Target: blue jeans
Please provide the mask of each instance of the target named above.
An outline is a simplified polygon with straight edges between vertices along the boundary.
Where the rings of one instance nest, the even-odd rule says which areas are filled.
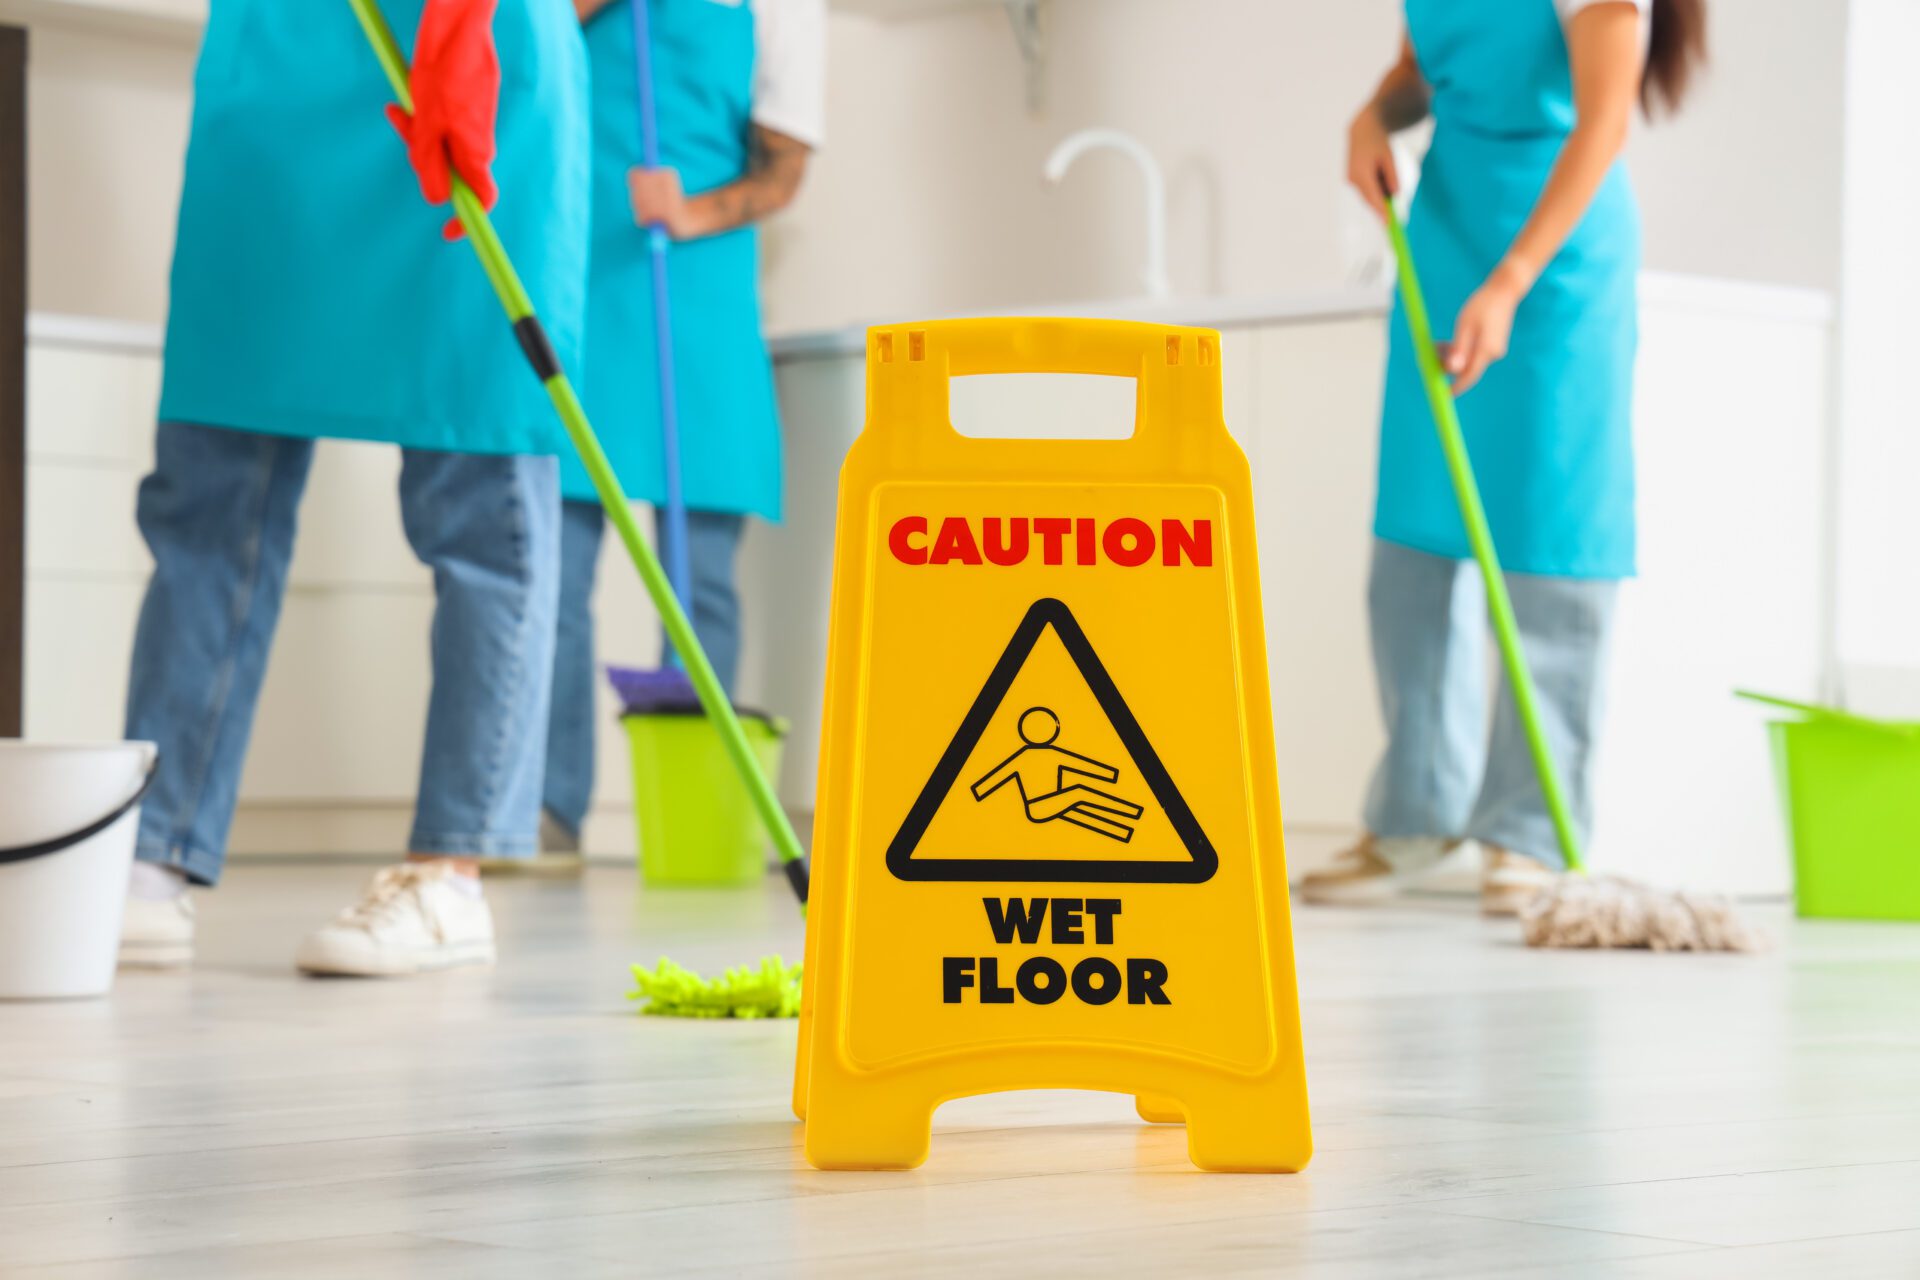
[[[595,661],[592,592],[606,520],[599,503],[568,500],[562,503],[559,603],[543,803],[546,811],[569,831],[578,835],[590,804],[595,767]],[[688,549],[692,584],[691,622],[704,650],[730,696],[733,690],[739,653],[740,610],[735,580],[735,562],[745,518],[735,513],[688,511]],[[665,560],[670,538],[656,514],[657,544]],[[662,637],[662,653],[671,653],[671,645]]]
[[[1472,562],[1439,557],[1384,541],[1375,541],[1368,595],[1374,660],[1388,744],[1365,798],[1365,826],[1377,836],[1469,836],[1559,866],[1562,856],[1507,683],[1502,677],[1488,736],[1489,680],[1493,655],[1482,580]],[[1618,581],[1507,574],[1507,582],[1551,747],[1583,842],[1591,824],[1591,786],[1594,749],[1603,696],[1604,667],[1618,592]]]
[[[155,470],[141,483],[136,516],[156,563],[136,626],[126,734],[160,744],[160,774],[141,808],[137,857],[181,868],[194,881],[212,885],[220,875],[250,729],[287,579],[299,505],[315,448],[310,440],[163,421],[157,433]],[[558,529],[557,463],[553,457],[487,456],[405,450],[399,488],[404,527],[416,556],[433,570],[436,604],[430,639],[434,673],[409,851],[453,855],[530,856],[537,851],[538,800],[551,671]]]

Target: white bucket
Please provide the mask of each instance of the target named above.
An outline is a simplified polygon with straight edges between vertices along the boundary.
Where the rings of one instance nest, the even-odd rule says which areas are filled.
[[[0,999],[66,998],[104,995],[112,985],[138,818],[138,803],[152,777],[158,749],[150,742],[56,744],[0,740]]]

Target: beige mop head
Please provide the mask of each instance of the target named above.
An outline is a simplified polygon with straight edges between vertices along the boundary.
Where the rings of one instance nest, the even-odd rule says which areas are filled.
[[[1729,900],[1723,897],[1663,891],[1616,876],[1565,875],[1521,910],[1524,939],[1530,947],[1561,948],[1642,948],[1658,951],[1708,951],[1753,952],[1765,949],[1768,939],[1744,921]]]

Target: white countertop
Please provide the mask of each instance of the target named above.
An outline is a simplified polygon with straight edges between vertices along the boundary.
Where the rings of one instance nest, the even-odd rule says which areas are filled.
[[[962,316],[1027,315],[1089,317],[1227,329],[1309,323],[1385,313],[1389,306],[1390,288],[1384,284],[1329,291],[1258,295],[1088,301],[967,313]],[[1824,325],[1832,321],[1832,297],[1820,290],[1661,272],[1643,272],[1640,279],[1641,302],[1668,309],[1715,311],[1746,316],[1764,315],[1782,321]],[[866,323],[838,327],[772,332],[768,341],[776,362],[854,356],[864,352]]]
[[[941,318],[968,318],[994,316],[1039,316],[1092,318],[1217,328],[1232,328],[1319,321],[1384,313],[1389,295],[1385,288],[1357,287],[1343,290],[1240,297],[1178,297],[1156,300],[1144,298],[1078,301],[959,313]],[[834,328],[769,333],[769,345],[776,361],[838,357],[863,353],[867,324],[858,323]]]
[[[965,314],[980,315],[1034,315],[1091,317],[1228,329],[1317,322],[1385,313],[1389,291],[1383,286],[1267,295],[1088,301]],[[1670,310],[1707,311],[1822,326],[1832,321],[1832,298],[1821,290],[1648,271],[1640,277],[1642,303]],[[35,311],[28,316],[28,340],[38,345],[158,354],[163,334],[158,325]],[[857,356],[864,352],[866,323],[850,323],[842,326],[771,333],[768,341],[776,362]]]

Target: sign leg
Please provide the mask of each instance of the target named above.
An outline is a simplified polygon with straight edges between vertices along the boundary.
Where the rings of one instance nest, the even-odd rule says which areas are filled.
[[[1149,1123],[1160,1124],[1185,1124],[1186,1115],[1179,1103],[1168,1097],[1150,1094],[1141,1094],[1136,1097],[1136,1110],[1141,1119]]]
[[[807,1104],[805,1155],[811,1165],[822,1170],[901,1170],[917,1168],[929,1155],[933,1102],[895,1085],[872,1080],[851,1091],[841,1082],[816,1071]]]
[[[1187,1101],[1189,1157],[1199,1169],[1224,1172],[1296,1172],[1307,1164],[1313,1151],[1304,1093],[1268,1081],[1242,1084],[1211,1084],[1205,1092]]]

